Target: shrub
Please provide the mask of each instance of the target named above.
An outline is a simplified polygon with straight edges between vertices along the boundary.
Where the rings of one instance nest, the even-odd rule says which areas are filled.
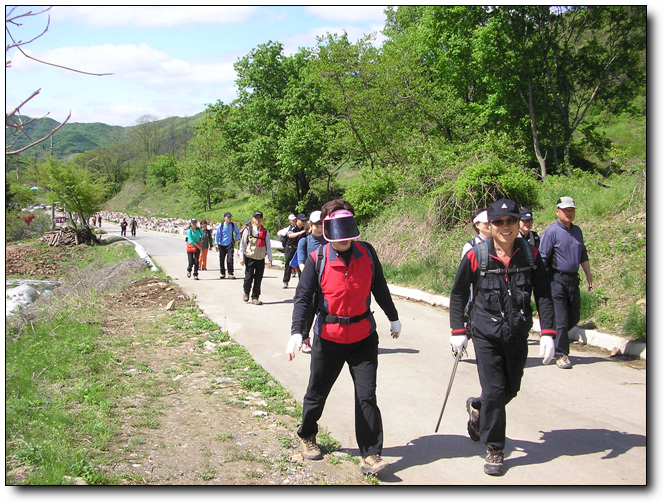
[[[344,198],[354,206],[355,212],[355,219],[360,223],[367,221],[380,213],[385,206],[385,200],[396,192],[396,185],[392,177],[385,171],[381,169],[376,169],[363,174],[363,182],[354,184],[345,191]]]
[[[623,333],[626,337],[635,339],[637,340],[646,341],[647,329],[647,324],[646,313],[636,306],[632,306],[624,322],[622,329],[623,329]]]
[[[513,200],[521,206],[532,208],[538,207],[538,188],[535,175],[521,167],[507,164],[496,157],[470,166],[461,171],[456,180],[445,183],[441,188],[432,192],[433,204],[437,206],[441,225],[450,228],[454,225],[465,220],[478,209],[486,206],[497,199],[504,198]]]

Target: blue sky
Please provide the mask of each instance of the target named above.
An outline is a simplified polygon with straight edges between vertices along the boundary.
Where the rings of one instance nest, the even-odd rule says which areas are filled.
[[[257,46],[270,40],[282,42],[287,54],[294,54],[301,46],[310,47],[315,45],[316,36],[346,31],[352,41],[375,31],[379,40],[385,19],[384,6],[201,6],[55,6],[47,13],[23,20],[23,25],[11,28],[15,40],[27,41],[43,32],[50,13],[50,26],[45,34],[22,49],[32,57],[55,64],[91,73],[114,73],[109,76],[89,76],[33,62],[14,50],[6,54],[12,65],[5,72],[6,111],[11,111],[39,88],[40,93],[21,108],[21,113],[33,117],[46,115],[58,121],[64,120],[71,110],[71,122],[101,122],[112,125],[131,126],[142,116],[148,114],[160,119],[172,116],[191,116],[204,110],[206,105],[221,100],[227,103],[235,98],[233,63]],[[40,12],[44,7],[17,7],[15,13],[28,11]]]

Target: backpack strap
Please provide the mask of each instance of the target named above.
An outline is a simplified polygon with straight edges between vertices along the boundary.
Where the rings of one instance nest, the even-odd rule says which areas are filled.
[[[484,277],[487,273],[492,274],[510,274],[528,271],[536,268],[533,250],[531,244],[521,237],[518,237],[521,248],[525,254],[527,259],[528,265],[524,267],[504,268],[500,268],[488,270],[488,263],[489,253],[487,240],[484,240],[473,248],[477,257],[480,268],[480,276]]]
[[[322,274],[324,270],[324,266],[326,259],[325,253],[325,249],[328,244],[324,244],[319,247],[317,251],[316,262],[316,273],[318,277],[318,287],[321,287],[321,282]]]

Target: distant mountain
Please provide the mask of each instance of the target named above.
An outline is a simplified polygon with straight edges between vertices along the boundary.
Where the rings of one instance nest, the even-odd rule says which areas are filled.
[[[52,140],[47,140],[21,154],[21,156],[28,157],[42,158],[51,153],[51,147],[54,156],[61,160],[67,160],[78,154],[86,152],[107,144],[110,134],[119,131],[126,132],[136,126],[112,126],[98,122],[96,123],[67,123],[58,131],[54,134]],[[29,137],[22,135],[12,147],[13,151],[29,144],[34,141],[45,136],[57,127],[60,123],[47,117],[25,125],[25,130]],[[175,121],[176,125],[187,120],[194,125],[198,123],[203,116],[204,111],[187,119],[178,117],[171,117],[156,122]],[[5,136],[6,145],[11,144],[14,140],[11,129],[5,129]],[[20,116],[24,124],[32,119],[27,116]]]

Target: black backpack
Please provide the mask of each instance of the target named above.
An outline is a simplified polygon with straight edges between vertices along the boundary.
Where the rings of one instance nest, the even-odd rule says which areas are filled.
[[[532,245],[526,240],[521,237],[516,238],[521,241],[521,247],[524,251],[526,255],[528,263],[525,267],[518,267],[511,269],[501,268],[488,270],[489,253],[488,240],[486,239],[475,245],[473,248],[480,270],[480,276],[477,282],[472,285],[471,294],[464,313],[466,321],[469,321],[471,311],[474,301],[474,291],[478,290],[483,278],[487,274],[511,274],[519,272],[523,272],[535,269],[536,267]]]

